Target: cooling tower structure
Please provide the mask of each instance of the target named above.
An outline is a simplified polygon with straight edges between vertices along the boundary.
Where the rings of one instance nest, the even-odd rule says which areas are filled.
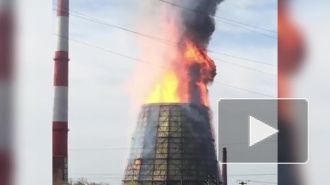
[[[128,163],[125,172],[123,183],[125,185],[131,184],[148,185],[192,185],[219,184],[219,168],[216,155],[214,135],[212,127],[210,122],[209,109],[202,105],[178,103],[176,104],[150,104],[144,105],[138,119],[137,126],[133,138]]]

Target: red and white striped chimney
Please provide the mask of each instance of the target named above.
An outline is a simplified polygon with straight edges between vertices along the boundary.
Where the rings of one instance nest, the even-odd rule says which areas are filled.
[[[62,185],[68,183],[68,118],[68,68],[69,56],[68,58],[69,44],[68,40],[69,38],[69,0],[57,0],[57,50],[55,54],[54,87],[54,96],[53,123],[53,185]]]

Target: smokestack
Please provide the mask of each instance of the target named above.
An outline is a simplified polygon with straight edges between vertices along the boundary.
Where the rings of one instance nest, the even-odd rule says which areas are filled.
[[[222,167],[222,171],[223,185],[227,185],[227,163],[226,165],[227,161],[227,149],[225,148],[223,148],[223,157],[222,164],[223,162]]]
[[[67,142],[68,134],[68,64],[69,60],[68,55],[69,17],[69,0],[57,0],[57,51],[55,52],[54,89],[54,96],[53,123],[53,185],[60,185],[68,183],[68,146]]]

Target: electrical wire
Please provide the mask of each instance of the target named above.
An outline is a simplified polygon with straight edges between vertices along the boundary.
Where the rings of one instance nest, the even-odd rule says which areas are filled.
[[[251,180],[249,182],[257,183],[268,184],[277,184],[279,183],[273,182],[261,181],[257,181]]]
[[[148,64],[152,64],[151,62],[147,61],[146,61],[132,57],[119,53],[99,47],[92,45],[91,44],[76,40],[71,38],[65,37],[66,38],[74,42],[76,42],[93,48],[102,50],[110,53],[116,55],[132,60]],[[243,91],[244,91],[255,94],[265,96],[265,97],[276,98],[275,96],[270,95],[254,91],[250,90],[235,86],[227,84],[220,82],[214,81],[213,83],[237,89]],[[164,66],[159,66],[155,65],[156,67],[165,68]],[[62,38],[64,37],[59,35],[53,34],[55,35]]]
[[[74,11],[70,10],[69,14],[74,17],[75,17],[89,21],[111,27],[135,34],[146,38],[160,42],[166,44],[172,44],[182,46],[184,46],[183,43],[179,43],[177,42],[164,39],[149,35],[125,28],[115,25],[111,24],[101,20],[95,18],[87,17],[88,16],[77,12],[75,13],[79,15],[72,14],[72,12]],[[258,61],[246,58],[228,54],[211,50],[207,49],[208,52],[217,54],[242,60],[244,60],[261,64],[272,66],[276,66],[276,65],[268,63]],[[58,10],[55,8],[53,8],[53,10]]]
[[[251,27],[262,30],[274,33],[278,33],[272,30],[262,28],[248,24],[235,21],[221,17],[217,16],[212,16],[220,21],[230,25],[234,26],[251,31],[257,33],[261,34],[268,37],[277,39],[276,37],[260,32],[247,28],[237,25],[236,24],[241,24],[242,25]],[[158,0],[161,2],[166,3],[173,6],[190,11],[200,14],[204,15],[207,13],[193,9],[177,4],[173,3],[163,0]],[[234,24],[232,23],[237,23],[235,24]]]

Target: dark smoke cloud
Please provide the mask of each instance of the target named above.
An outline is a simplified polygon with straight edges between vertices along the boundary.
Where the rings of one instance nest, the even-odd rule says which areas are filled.
[[[216,12],[218,5],[224,0],[159,0],[172,5],[171,10],[174,10],[176,20],[178,20],[178,27],[181,28],[181,34],[180,42],[183,43],[187,40],[192,41],[197,48],[199,49],[198,54],[204,56],[206,63],[201,63],[197,61],[189,66],[184,66],[187,67],[189,92],[189,102],[196,104],[200,104],[204,101],[202,95],[201,83],[204,83],[205,86],[212,82],[216,74],[216,67],[213,60],[212,60],[204,53],[207,49],[211,36],[215,30],[214,16]],[[182,52],[184,52],[186,48],[182,48]]]
[[[187,73],[182,74],[184,79],[179,82],[184,83],[188,83],[189,92],[189,102],[196,104],[207,103],[205,92],[208,89],[204,87],[212,83],[216,74],[216,67],[214,61],[207,56],[207,48],[212,35],[215,30],[215,24],[214,17],[216,13],[217,7],[223,0],[158,0],[167,4],[169,9],[167,17],[174,18],[177,25],[176,26],[179,30],[180,35],[177,42],[185,44],[187,41],[192,42],[196,50],[196,56],[204,58],[203,61],[193,61],[193,63],[186,65],[179,60],[175,61],[180,65],[177,66],[182,67],[180,64],[184,64],[183,66],[185,68]],[[187,47],[180,47],[183,56],[186,51]]]
[[[206,50],[212,35],[215,30],[214,16],[216,12],[218,5],[224,0],[172,0],[173,5],[177,7],[177,11],[179,11],[180,18],[183,34],[182,40],[188,39],[193,42],[199,49],[204,51]],[[198,104],[202,102],[202,98],[200,86],[199,87],[198,83],[202,82],[206,85],[213,81],[216,74],[216,67],[213,61],[206,56],[203,56],[208,60],[208,64],[211,68],[206,68],[205,64],[196,63],[191,65],[188,69],[189,79],[189,98],[191,103]]]
[[[224,0],[183,0],[185,1],[179,0],[172,0],[174,4],[181,5],[183,6],[179,10],[181,15],[184,32],[184,35],[194,42],[199,48],[206,48],[215,29],[214,16],[216,12],[218,5]]]

